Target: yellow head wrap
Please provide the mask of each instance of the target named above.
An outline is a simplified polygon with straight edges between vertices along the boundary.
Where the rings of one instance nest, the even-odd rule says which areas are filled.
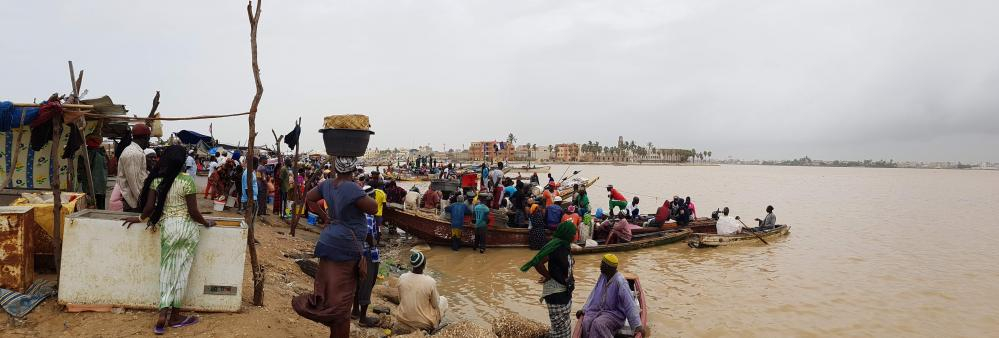
[[[605,254],[603,257],[602,261],[613,267],[617,267],[619,263],[619,261],[616,255],[612,254]]]

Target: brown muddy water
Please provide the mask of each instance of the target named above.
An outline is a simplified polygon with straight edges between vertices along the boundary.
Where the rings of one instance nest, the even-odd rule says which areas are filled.
[[[691,196],[702,216],[726,205],[746,220],[763,216],[766,205],[773,205],[779,222],[792,225],[789,236],[763,243],[713,249],[692,249],[681,243],[619,254],[622,270],[638,273],[647,294],[650,327],[654,336],[737,336],[741,337],[814,336],[991,336],[999,326],[999,250],[993,245],[999,237],[999,228],[993,217],[999,204],[999,172],[991,171],[743,166],[685,167],[667,166],[571,166],[583,176],[601,178],[589,191],[594,207],[607,207],[605,184],[613,184],[628,197],[641,194],[642,213],[653,213],[667,195]],[[437,245],[428,252],[428,266],[439,281],[441,294],[449,298],[451,309],[464,318],[483,322],[501,308],[518,312],[534,320],[547,323],[547,311],[539,299],[541,287],[533,270],[523,273],[516,269],[534,254],[526,249],[490,249],[484,255],[466,248],[458,252]],[[598,275],[599,255],[576,256],[573,312],[582,306]],[[552,175],[559,178],[566,166],[552,166]]]

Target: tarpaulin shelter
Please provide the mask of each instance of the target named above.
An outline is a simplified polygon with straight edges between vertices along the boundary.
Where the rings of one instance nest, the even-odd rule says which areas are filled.
[[[187,130],[182,130],[174,134],[185,144],[197,144],[199,141],[207,143],[212,143],[212,137],[195,132]]]

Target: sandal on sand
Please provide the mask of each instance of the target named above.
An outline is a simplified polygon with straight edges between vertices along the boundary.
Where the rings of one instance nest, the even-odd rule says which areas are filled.
[[[165,332],[165,328],[164,326],[154,325],[153,333],[156,335],[163,335]]]
[[[381,321],[378,317],[363,317],[365,318],[361,318],[358,322],[359,326],[368,328],[377,327],[378,327]]]
[[[175,328],[180,328],[198,323],[199,321],[198,317],[192,316],[186,316],[184,320],[179,323],[171,325],[170,327]]]

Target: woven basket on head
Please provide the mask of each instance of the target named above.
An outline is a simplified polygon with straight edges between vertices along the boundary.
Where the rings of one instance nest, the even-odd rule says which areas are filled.
[[[324,118],[324,128],[329,129],[342,129],[365,130],[369,130],[370,126],[369,119],[366,115],[354,114],[350,114],[346,115],[332,115]]]

